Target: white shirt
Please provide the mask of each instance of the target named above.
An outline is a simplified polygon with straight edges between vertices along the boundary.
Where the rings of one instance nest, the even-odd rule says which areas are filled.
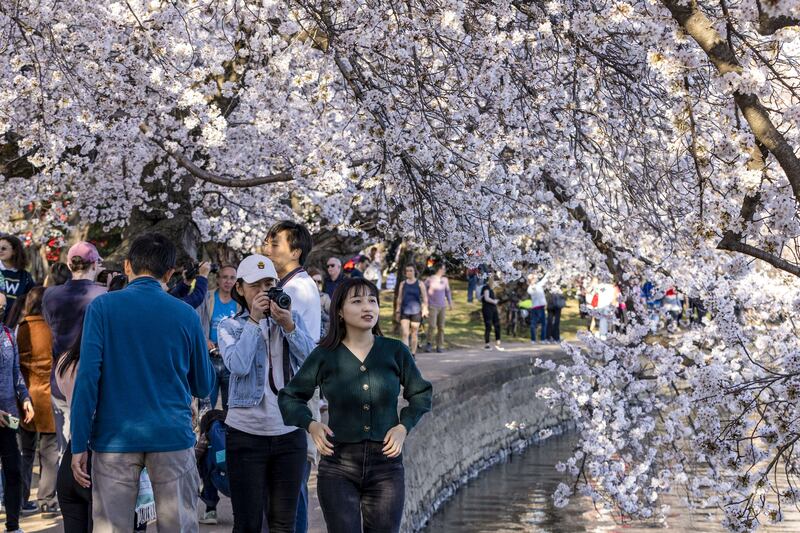
[[[300,315],[309,335],[315,342],[319,342],[321,331],[321,310],[320,297],[316,284],[306,271],[301,271],[292,277],[283,287],[284,291],[292,298],[291,309]]]

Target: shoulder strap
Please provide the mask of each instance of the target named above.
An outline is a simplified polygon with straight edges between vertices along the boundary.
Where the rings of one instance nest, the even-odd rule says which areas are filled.
[[[277,287],[282,288],[295,276],[301,272],[305,272],[304,266],[300,266],[290,272],[285,276],[278,282]]]
[[[13,347],[14,342],[9,329],[4,325],[3,324],[3,329],[7,337],[8,337],[9,341],[12,345]]]

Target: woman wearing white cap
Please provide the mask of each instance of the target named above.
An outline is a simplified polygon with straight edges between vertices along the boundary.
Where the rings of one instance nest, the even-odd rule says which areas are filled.
[[[218,328],[219,349],[225,364],[231,373],[229,389],[229,406],[226,421],[227,426],[226,459],[234,518],[234,533],[259,533],[262,527],[262,517],[267,515],[270,533],[293,532],[299,495],[306,464],[306,441],[304,429],[284,425],[277,401],[278,392],[299,369],[305,359],[315,346],[298,314],[282,307],[267,295],[267,291],[277,285],[278,275],[271,260],[261,255],[251,255],[242,262],[237,270],[237,281],[232,296],[243,307],[239,315],[221,321]]]

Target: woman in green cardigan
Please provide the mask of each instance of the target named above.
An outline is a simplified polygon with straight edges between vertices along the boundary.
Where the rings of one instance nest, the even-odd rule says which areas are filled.
[[[286,424],[307,429],[322,455],[318,473],[318,496],[329,533],[352,533],[360,531],[367,533],[399,532],[404,500],[404,470],[402,460],[402,448],[407,434],[431,407],[432,387],[421,375],[408,348],[400,341],[383,337],[379,325],[379,297],[376,285],[362,278],[350,278],[337,287],[332,299],[328,334],[308,357],[297,374],[279,393],[279,406]],[[314,421],[307,405],[318,385],[327,399],[330,426]],[[398,415],[397,402],[401,387],[408,404]]]

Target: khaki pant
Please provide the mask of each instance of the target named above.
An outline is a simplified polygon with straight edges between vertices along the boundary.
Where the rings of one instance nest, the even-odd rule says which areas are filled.
[[[92,507],[93,529],[94,533],[116,533],[132,531],[141,470],[147,467],[153,490],[156,508],[158,530],[166,532],[198,532],[197,504],[199,491],[199,476],[195,462],[194,450],[190,449],[169,452],[137,453],[94,453],[92,457]]]
[[[446,311],[446,307],[429,307],[427,337],[430,344],[433,344],[434,332],[436,335],[436,340],[435,344],[436,348],[442,348],[444,343],[445,315]]]

